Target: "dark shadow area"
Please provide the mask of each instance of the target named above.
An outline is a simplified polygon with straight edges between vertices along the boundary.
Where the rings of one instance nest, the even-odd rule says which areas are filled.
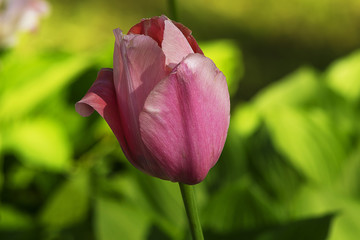
[[[218,234],[210,230],[205,230],[204,235],[205,239],[210,240],[240,240],[238,239],[247,240],[255,240],[259,239],[276,240],[305,240],[326,240],[330,229],[331,223],[335,216],[335,214],[331,214],[320,217],[307,219],[296,221],[281,225],[257,229],[249,231],[237,231],[225,234]]]

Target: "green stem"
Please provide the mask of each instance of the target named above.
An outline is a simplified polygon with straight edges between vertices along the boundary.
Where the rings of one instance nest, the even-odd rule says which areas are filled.
[[[195,197],[193,189],[193,186],[181,183],[179,183],[180,188],[187,215],[190,227],[193,240],[204,240],[204,239],[201,226],[197,208],[196,203]]]
[[[177,11],[177,7],[176,0],[168,0],[168,4],[169,8],[170,18],[175,21],[178,21]]]

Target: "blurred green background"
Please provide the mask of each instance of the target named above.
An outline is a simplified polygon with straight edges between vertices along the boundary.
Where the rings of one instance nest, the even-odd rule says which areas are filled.
[[[360,3],[356,0],[241,0],[237,1],[193,0],[181,0],[178,9],[179,20],[192,30],[206,56],[211,57],[227,77],[231,97],[232,113],[228,138],[221,158],[205,180],[195,186],[205,238],[211,240],[241,239],[260,240],[304,239],[357,240],[360,236],[360,57]],[[23,240],[41,239],[132,240],[190,239],[185,213],[177,184],[159,180],[145,175],[130,165],[124,157],[118,143],[104,120],[97,113],[85,119],[75,112],[74,105],[86,92],[96,77],[97,71],[103,67],[112,67],[113,29],[119,27],[125,31],[145,17],[168,14],[167,1],[64,0],[56,1],[48,1],[51,10],[46,18],[41,19],[37,31],[32,33],[19,33],[16,45],[2,48],[0,58],[0,239]]]

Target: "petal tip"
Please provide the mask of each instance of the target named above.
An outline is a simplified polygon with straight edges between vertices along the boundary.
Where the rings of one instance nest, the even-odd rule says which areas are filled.
[[[90,116],[94,111],[94,109],[90,106],[87,104],[80,101],[75,104],[75,108],[76,112],[80,114],[81,116],[86,117]]]
[[[114,29],[113,31],[115,38],[117,44],[120,44],[120,40],[122,39],[123,35],[122,30],[119,28]]]
[[[113,69],[111,68],[102,68],[99,72],[99,73],[104,71],[105,72],[113,72]]]

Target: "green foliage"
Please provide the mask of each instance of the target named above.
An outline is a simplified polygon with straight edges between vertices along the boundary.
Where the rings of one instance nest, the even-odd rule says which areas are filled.
[[[78,173],[78,174],[65,182],[60,186],[57,190],[49,199],[47,203],[41,211],[40,216],[40,221],[47,227],[57,229],[61,229],[82,221],[85,219],[89,207],[90,193],[89,179],[86,173]]]
[[[147,231],[149,227],[149,218],[146,212],[141,211],[134,203],[115,200],[103,198],[96,199],[95,217],[96,217],[95,227],[97,239],[102,240],[115,240],[120,238],[124,239],[135,240],[145,239]]]
[[[280,153],[284,154],[291,163],[305,176],[313,181],[326,184],[336,180],[341,171],[341,168],[345,159],[344,147],[343,146],[334,130],[335,126],[330,120],[325,113],[320,110],[305,112],[287,108],[273,108],[273,114],[266,116],[265,120],[268,127],[274,143]]]
[[[360,94],[360,71],[359,67],[360,63],[360,51],[358,51],[351,54],[351,55],[344,59],[339,60],[333,63],[327,72],[325,77],[327,82],[329,86],[332,90],[350,101],[355,102],[359,100]]]
[[[242,60],[242,55],[238,46],[235,41],[229,40],[223,39],[225,40],[216,40],[214,41],[201,43],[199,44],[205,55],[206,56],[213,60],[217,67],[223,72],[227,79],[230,95],[234,95],[239,87],[239,79],[243,76],[244,72]],[[218,50],[221,49],[221,51]]]
[[[17,154],[24,165],[46,170],[63,171],[67,171],[70,166],[71,152],[68,139],[64,132],[63,126],[55,121],[46,119],[33,119],[30,121],[26,121],[17,123],[12,126],[6,137],[5,148]]]
[[[3,230],[15,230],[27,228],[27,229],[32,227],[32,221],[31,217],[26,214],[21,212],[15,208],[10,206],[2,205],[1,208],[0,215],[1,213],[0,229]]]
[[[256,107],[259,111],[264,112],[274,112],[274,107],[289,106],[295,107],[296,106],[306,106],[307,103],[314,104],[321,93],[321,88],[317,73],[313,69],[309,68],[301,68],[288,76],[276,82],[269,87],[262,90],[256,97],[255,101]]]
[[[5,121],[22,117],[35,107],[60,90],[70,82],[82,71],[90,65],[90,56],[86,55],[66,56],[54,53],[43,56],[34,55],[24,56],[21,52],[13,54],[4,59],[6,64],[1,68],[0,78],[5,82],[2,95],[0,99],[2,103],[0,110],[1,120]],[[13,74],[18,72],[20,74]]]
[[[332,220],[335,216],[331,214],[325,216],[314,218],[304,219],[300,220],[277,226],[274,226],[266,228],[258,229],[251,231],[240,231],[228,233],[225,235],[218,235],[210,231],[206,236],[206,239],[212,240],[213,239],[221,239],[234,240],[238,239],[257,240],[268,240],[289,239],[300,240],[304,239],[315,240],[323,240],[327,239]]]

